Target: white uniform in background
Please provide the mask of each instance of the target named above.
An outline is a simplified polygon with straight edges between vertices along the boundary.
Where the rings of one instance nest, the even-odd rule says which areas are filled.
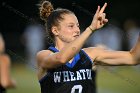
[[[39,25],[29,25],[26,29],[24,33],[25,42],[26,52],[27,59],[28,63],[27,62],[28,66],[30,66],[32,68],[36,67],[36,63],[35,65],[36,62],[36,58],[35,60],[36,56],[35,58],[37,52],[43,49],[44,49],[44,43],[45,45],[44,40],[45,36],[44,35],[44,31],[42,27],[40,26],[42,25],[37,24]]]

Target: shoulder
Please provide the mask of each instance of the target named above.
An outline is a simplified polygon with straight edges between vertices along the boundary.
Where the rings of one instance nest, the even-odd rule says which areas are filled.
[[[36,55],[36,57],[37,61],[41,61],[43,58],[48,56],[52,54],[53,54],[53,52],[49,50],[41,50],[43,51],[39,51]]]
[[[49,50],[42,50],[38,52],[37,55],[37,56],[45,54],[49,54],[53,52]]]
[[[53,52],[49,50],[42,50],[38,52],[36,56],[38,57],[42,56],[46,56],[52,54]]]
[[[41,65],[44,59],[48,56],[52,54],[53,52],[49,50],[41,50],[43,51],[39,51],[36,55],[37,65],[38,71],[38,75],[39,81],[45,74],[46,76],[47,69],[44,69]]]

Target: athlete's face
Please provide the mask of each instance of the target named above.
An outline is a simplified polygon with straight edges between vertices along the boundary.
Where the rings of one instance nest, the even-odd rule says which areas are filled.
[[[59,28],[58,33],[59,31],[58,38],[64,42],[69,43],[77,38],[80,34],[79,24],[77,18],[74,14],[66,14],[63,16],[64,20],[62,20],[59,24]]]
[[[3,52],[4,52],[5,46],[4,42],[2,37],[0,37],[0,53]]]

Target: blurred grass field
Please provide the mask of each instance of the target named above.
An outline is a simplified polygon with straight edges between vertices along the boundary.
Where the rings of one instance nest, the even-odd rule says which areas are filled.
[[[97,89],[98,93],[140,93],[140,72],[139,74],[140,68],[137,70],[134,69],[134,67],[123,66],[121,67],[100,67],[98,68],[97,81]],[[28,68],[24,65],[12,65],[12,73],[13,79],[14,77],[17,82],[17,87],[16,89],[12,89],[8,90],[8,93],[40,93],[40,89],[36,74],[36,72]]]
[[[16,89],[12,89],[8,90],[8,93],[41,93],[40,90],[38,80],[36,74],[36,72],[35,71],[28,68],[24,64],[20,65],[22,64],[18,65],[20,64],[16,65],[18,64],[14,65],[12,65],[12,76],[17,82],[17,88]]]
[[[137,67],[137,71],[135,67],[123,66],[119,66],[121,67],[111,67],[111,70],[109,66],[109,69],[104,67],[100,67],[98,71],[97,80],[98,93],[140,93],[140,68],[138,69]]]

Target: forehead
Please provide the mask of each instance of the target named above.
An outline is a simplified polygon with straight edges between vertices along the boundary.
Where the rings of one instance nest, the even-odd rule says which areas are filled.
[[[76,24],[78,23],[78,21],[77,17],[73,14],[65,14],[64,16],[63,14],[64,21],[63,19],[62,23],[69,24],[71,23]]]

